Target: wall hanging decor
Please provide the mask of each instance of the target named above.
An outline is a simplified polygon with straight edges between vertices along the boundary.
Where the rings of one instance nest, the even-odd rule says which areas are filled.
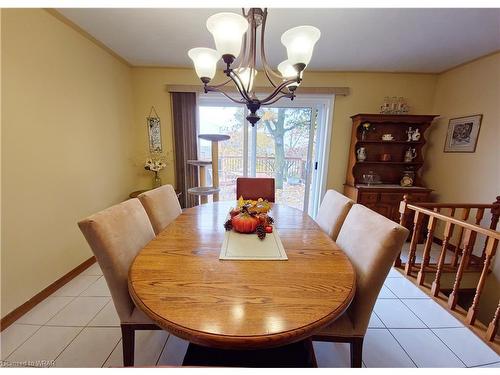
[[[149,149],[151,153],[161,153],[162,151],[161,130],[160,119],[153,105],[150,110],[149,116],[147,118],[147,122],[149,145]]]
[[[447,134],[444,147],[444,152],[471,153],[475,152],[479,134],[480,127],[482,119],[482,114],[473,115],[464,117],[450,119],[449,122]]]
[[[399,97],[394,96],[390,99],[387,95],[384,99],[383,103],[380,107],[380,114],[408,114],[410,109],[408,105],[407,100],[403,97]]]

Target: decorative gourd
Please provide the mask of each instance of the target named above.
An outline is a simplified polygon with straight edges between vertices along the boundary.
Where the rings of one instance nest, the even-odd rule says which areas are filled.
[[[257,217],[253,216],[246,212],[242,212],[237,215],[233,216],[231,220],[232,228],[236,231],[242,233],[251,233],[255,232],[256,228],[260,224],[260,220]]]

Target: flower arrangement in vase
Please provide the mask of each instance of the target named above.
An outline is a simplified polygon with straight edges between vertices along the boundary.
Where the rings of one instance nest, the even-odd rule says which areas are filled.
[[[246,200],[240,197],[236,208],[231,209],[230,213],[230,218],[225,222],[224,226],[227,231],[233,230],[239,233],[256,233],[259,239],[263,240],[266,236],[267,233],[272,233],[274,221],[272,217],[267,214],[271,210],[271,206],[268,201],[261,198],[257,200]]]
[[[165,168],[167,165],[165,158],[166,157],[154,155],[156,156],[152,156],[146,160],[144,165],[144,169],[150,171],[154,173],[153,180],[153,189],[158,187],[161,186],[161,179],[158,174],[161,170]]]

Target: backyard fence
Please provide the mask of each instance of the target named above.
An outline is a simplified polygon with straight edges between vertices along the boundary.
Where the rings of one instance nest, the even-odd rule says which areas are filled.
[[[306,161],[301,158],[287,157],[285,159],[284,174],[286,178],[295,178],[304,181],[306,177],[306,169],[305,167]],[[220,159],[221,170],[223,175],[227,175],[229,179],[232,176],[239,176],[243,175],[243,157],[239,156],[222,156]],[[274,175],[275,171],[275,157],[256,157],[256,174],[267,175]]]

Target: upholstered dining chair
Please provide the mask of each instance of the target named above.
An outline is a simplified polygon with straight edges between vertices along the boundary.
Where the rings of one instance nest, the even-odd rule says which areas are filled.
[[[267,200],[270,202],[275,202],[275,180],[272,178],[256,178],[238,177],[236,180],[236,199],[242,196],[245,199],[249,199],[256,200],[260,198]]]
[[[349,211],[354,203],[352,200],[334,190],[330,189],[326,193],[320,206],[316,217],[316,221],[322,230],[330,236],[335,241],[340,231],[342,225]]]
[[[182,210],[178,198],[172,185],[164,185],[155,189],[141,193],[138,197],[144,208],[148,216],[156,235],[157,235],[169,224],[182,213]]]
[[[78,225],[92,250],[102,271],[111,293],[112,299],[121,324],[124,366],[134,366],[135,330],[150,330],[161,329],[135,306],[129,294],[128,287],[128,272],[133,259],[142,248],[156,236],[154,232],[148,217],[140,201],[134,198],[106,209],[80,221]]]
[[[362,361],[363,340],[365,335],[373,308],[384,281],[397,255],[400,251],[409,233],[407,229],[360,204],[354,204],[348,214],[342,226],[336,242],[349,258],[356,272],[356,290],[354,298],[347,311],[336,320],[313,336],[313,341],[343,342],[350,342],[351,367],[361,367]]]

